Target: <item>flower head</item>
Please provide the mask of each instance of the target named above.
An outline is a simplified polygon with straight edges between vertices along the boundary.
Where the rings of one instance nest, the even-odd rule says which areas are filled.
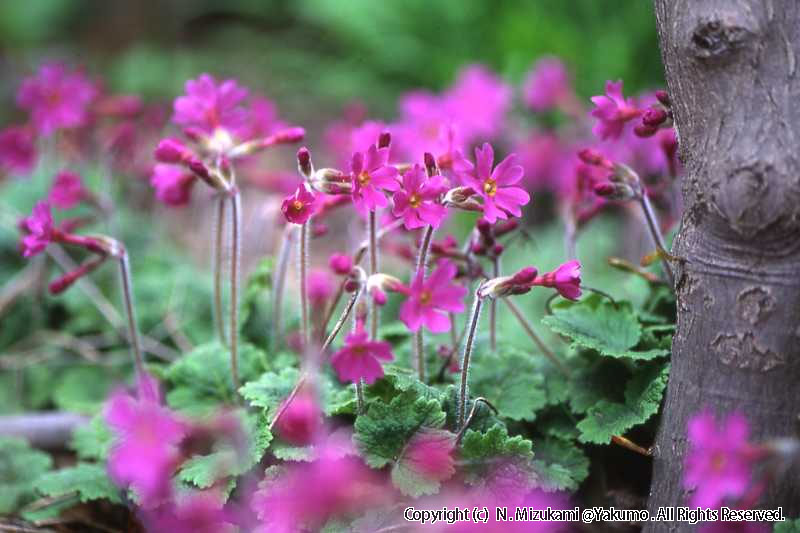
[[[187,81],[185,87],[185,95],[179,97],[175,100],[173,120],[176,124],[186,127],[198,129],[208,135],[212,135],[222,130],[235,135],[247,126],[247,111],[242,104],[248,95],[248,91],[232,79],[219,82],[211,75],[204,73],[196,79]]]
[[[314,269],[309,272],[307,280],[307,285],[308,297],[312,305],[324,307],[325,303],[332,296],[334,289],[334,281],[330,273],[326,270],[318,269]]]
[[[461,71],[452,87],[448,89],[444,95],[444,106],[450,118],[464,138],[470,141],[474,139],[494,137],[502,128],[506,113],[511,103],[512,92],[510,87],[494,74],[481,65],[470,65]]]
[[[293,223],[301,225],[307,222],[315,212],[317,205],[317,197],[304,183],[298,186],[294,194],[288,196],[282,201],[281,210],[287,221]]]
[[[186,426],[168,409],[161,405],[156,381],[145,375],[140,381],[138,398],[134,398],[123,391],[118,391],[112,395],[106,408],[105,419],[118,438],[110,453],[108,463],[109,473],[113,481],[120,486],[130,486],[135,489],[144,506],[151,506],[169,495],[172,475],[179,458],[178,445],[186,434]]]
[[[235,517],[225,509],[223,498],[214,490],[207,491],[192,491],[181,495],[160,508],[153,510],[146,510],[143,514],[143,519],[148,531],[167,531],[171,533],[232,533],[236,530],[233,525]]]
[[[451,324],[448,312],[458,313],[463,312],[465,308],[463,300],[469,290],[452,282],[457,272],[456,264],[443,259],[427,279],[423,279],[423,273],[419,273],[408,290],[408,298],[400,308],[400,318],[411,331],[418,331],[424,324],[431,332],[440,333],[450,330]]]
[[[526,105],[534,111],[545,111],[557,107],[572,95],[572,89],[569,75],[565,66],[560,60],[554,57],[547,57],[539,60],[528,75],[523,88],[523,97]]]
[[[414,229],[429,225],[437,229],[447,214],[447,209],[437,200],[447,189],[442,178],[438,175],[428,178],[423,168],[416,164],[402,175],[402,188],[396,191],[393,196],[394,205],[393,210],[394,216],[403,218],[406,229]]]
[[[17,102],[20,107],[29,111],[34,125],[42,135],[48,135],[59,129],[76,127],[84,125],[88,118],[88,107],[97,94],[97,88],[80,71],[69,71],[64,65],[57,63],[46,63],[41,66],[35,75],[24,79],[17,93]]]
[[[298,446],[304,446],[311,443],[322,427],[322,412],[318,402],[312,390],[307,387],[302,387],[286,406],[276,424],[277,432],[283,440]]]
[[[39,202],[33,208],[31,215],[25,218],[20,221],[20,227],[25,234],[21,240],[23,255],[26,259],[42,252],[51,241],[53,236],[53,220],[49,204],[46,202]]]
[[[352,271],[353,265],[353,260],[349,255],[337,252],[331,255],[329,259],[329,266],[332,271],[338,275],[348,275]]]
[[[717,507],[728,499],[735,499],[743,496],[750,485],[755,458],[754,447],[748,442],[749,426],[744,416],[737,413],[730,414],[719,425],[710,411],[702,411],[691,418],[688,424],[689,449],[686,456],[686,464],[683,483],[685,488],[694,490],[691,499],[691,507]]]
[[[485,143],[480,147],[475,149],[476,166],[469,163],[468,170],[457,172],[464,183],[474,189],[483,199],[484,218],[492,224],[498,219],[507,219],[509,215],[520,217],[522,213],[520,207],[528,203],[531,196],[521,188],[513,186],[522,179],[524,171],[522,167],[517,164],[516,154],[511,154],[502,161],[493,169],[494,155],[493,149],[489,143]]]
[[[87,197],[87,192],[79,175],[70,171],[64,170],[57,174],[52,185],[48,198],[51,203],[58,208],[63,209],[69,209],[75,206]]]
[[[10,126],[0,131],[0,170],[15,174],[24,174],[28,173],[33,169],[36,159],[36,150],[33,133],[30,128],[23,126]]]
[[[390,361],[394,359],[391,349],[391,344],[387,342],[369,340],[367,332],[363,328],[363,323],[359,321],[356,330],[347,336],[343,347],[332,356],[331,363],[342,383],[348,381],[356,383],[362,378],[367,384],[371,384],[384,375],[383,369],[380,360]]]
[[[150,184],[155,188],[156,198],[167,205],[174,206],[182,206],[188,204],[190,197],[192,188],[196,181],[195,176],[191,173],[178,166],[166,164],[156,164],[153,168],[150,180]]]
[[[562,297],[572,300],[577,300],[581,294],[580,282],[581,283],[580,271],[581,267],[580,262],[576,260],[572,260],[564,263],[555,270],[536,277],[531,284],[535,285],[555,288]]]
[[[591,101],[597,106],[589,114],[599,120],[593,129],[593,133],[602,140],[609,138],[619,138],[622,134],[624,126],[627,122],[639,116],[642,112],[632,100],[624,98],[622,91],[623,81],[614,82],[606,81],[606,94],[592,97]]]
[[[359,212],[363,213],[385,207],[389,204],[382,190],[396,191],[399,187],[397,180],[398,171],[395,167],[388,164],[389,147],[379,148],[375,145],[371,145],[365,152],[357,152],[353,154],[350,167],[350,177],[352,185],[352,199]]]

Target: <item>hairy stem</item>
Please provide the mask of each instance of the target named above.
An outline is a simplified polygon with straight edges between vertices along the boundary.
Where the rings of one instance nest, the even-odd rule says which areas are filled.
[[[300,289],[301,311],[301,330],[304,347],[308,349],[310,340],[309,311],[308,307],[307,282],[308,258],[308,222],[302,224],[300,229],[299,250],[300,274]]]
[[[523,329],[526,333],[541,351],[544,356],[554,364],[559,371],[566,376],[570,376],[570,372],[535,332],[526,317],[512,300],[508,298],[503,298],[503,300],[517,319]]]
[[[295,224],[287,224],[284,228],[279,250],[277,251],[276,269],[274,278],[272,300],[272,338],[271,342],[274,349],[278,348],[278,344],[282,338],[282,312],[285,284],[292,247],[292,241],[294,237]]]
[[[482,305],[482,299],[475,291],[473,307],[468,325],[467,336],[461,363],[461,379],[459,400],[457,412],[457,430],[464,426],[466,417],[466,408],[468,396],[468,385],[469,365]]]
[[[123,301],[127,319],[128,333],[128,337],[131,350],[133,357],[137,375],[142,376],[144,373],[144,363],[141,351],[139,334],[136,321],[135,310],[133,302],[133,295],[129,261],[127,251],[123,249],[118,262],[122,287]]]
[[[377,216],[375,210],[369,212],[368,226],[369,242],[369,275],[373,275],[378,272],[377,226]],[[373,300],[370,304],[370,338],[376,341],[379,319],[379,307]]]
[[[655,244],[658,248],[658,252],[666,252],[666,245],[663,239],[656,216],[648,197],[644,191],[639,197],[639,202],[642,208],[650,232]],[[674,287],[674,275],[668,259],[661,257],[664,270],[669,281],[670,287]]]
[[[227,199],[224,195],[220,195],[217,200],[217,204],[215,212],[215,234],[213,254],[214,258],[213,270],[214,280],[213,308],[214,314],[214,318],[218,336],[224,346],[226,343],[226,336],[225,332],[222,295],[222,279],[224,238],[225,214],[225,206]]]
[[[240,233],[241,217],[240,191],[234,190],[231,194],[231,247],[230,270],[230,326],[229,337],[232,379],[235,391],[239,391],[240,385],[238,367],[238,320],[239,316],[238,301],[239,279],[239,265],[241,250],[241,237]]]
[[[434,227],[430,225],[426,227],[421,243],[417,262],[416,266],[415,279],[420,277],[424,279],[427,269],[427,257],[431,244],[434,231]],[[414,333],[414,346],[416,363],[419,380],[424,382],[426,378],[425,358],[423,330],[421,327]]]
[[[320,351],[323,352],[331,345],[346,322],[359,298],[361,289],[359,289],[350,299],[345,307],[341,316],[334,326],[331,332],[325,340]]]
[[[497,341],[496,336],[497,304],[497,299],[492,299],[490,303],[490,347],[492,351],[496,351]],[[500,276],[500,261],[499,257],[494,257],[492,261],[493,273],[493,278],[496,278]]]

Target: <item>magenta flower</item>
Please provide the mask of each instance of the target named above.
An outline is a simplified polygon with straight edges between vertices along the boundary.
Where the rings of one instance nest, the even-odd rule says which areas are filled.
[[[416,473],[429,480],[442,481],[449,479],[455,472],[453,453],[455,446],[455,435],[445,430],[424,429],[415,433],[404,449],[401,460],[404,467],[411,469]]]
[[[560,60],[554,57],[546,57],[539,60],[527,76],[523,89],[523,97],[526,105],[534,111],[546,111],[557,107],[572,97],[572,89],[569,75],[565,66]]]
[[[143,514],[143,521],[147,527],[147,531],[177,533],[232,533],[236,529],[232,526],[236,519],[225,507],[222,497],[214,490],[192,492],[181,494],[175,501],[154,510],[146,510]]]
[[[308,273],[307,286],[308,297],[312,305],[318,307],[324,307],[325,303],[332,296],[334,289],[334,281],[330,273],[327,270],[315,269]]]
[[[511,88],[490,71],[479,65],[471,65],[462,70],[454,84],[444,95],[444,106],[451,120],[463,137],[469,141],[474,139],[494,137],[502,129],[506,114],[510,106],[512,94]]]
[[[402,179],[402,188],[395,192],[393,196],[394,205],[393,210],[394,216],[403,218],[405,227],[409,230],[429,225],[437,229],[447,214],[447,209],[438,201],[440,196],[447,190],[443,180],[440,176],[427,177],[426,173],[422,167],[416,164],[404,173]]]
[[[298,446],[304,446],[312,443],[322,427],[322,412],[318,402],[312,391],[304,387],[300,389],[282,413],[276,424],[278,435],[285,441]]]
[[[41,253],[53,239],[54,228],[50,205],[46,202],[39,202],[33,207],[31,215],[25,218],[20,221],[20,228],[25,234],[21,241],[23,257],[28,258]]]
[[[191,173],[175,165],[163,164],[155,164],[151,176],[150,183],[155,189],[156,198],[160,201],[171,206],[182,206],[188,204],[190,197],[192,188],[196,181],[196,177]]]
[[[0,169],[11,174],[28,174],[33,168],[36,161],[36,150],[33,133],[28,127],[22,126],[11,126],[0,131]]]
[[[247,111],[242,105],[248,94],[247,89],[239,86],[235,80],[230,79],[219,82],[211,75],[204,73],[194,80],[188,80],[185,85],[185,95],[179,97],[175,100],[173,120],[176,124],[190,128],[195,128],[209,135],[220,129],[233,133],[241,131],[247,124]]]
[[[493,169],[494,155],[492,147],[489,143],[485,143],[480,147],[475,149],[476,166],[465,160],[468,165],[467,170],[457,173],[464,184],[473,188],[484,200],[484,218],[490,223],[494,223],[499,219],[507,219],[510,214],[518,217],[522,215],[520,207],[530,202],[530,195],[521,188],[513,186],[522,179],[524,172],[523,168],[517,164],[516,154],[511,154],[502,161]]]
[[[754,447],[748,442],[749,426],[745,417],[737,413],[730,414],[718,425],[711,411],[705,410],[691,417],[688,424],[688,434],[689,446],[686,456],[686,463],[683,483],[685,488],[694,490],[690,505],[703,507],[716,508],[730,499],[734,500],[743,496],[750,485],[753,468],[757,453]]]
[[[148,507],[158,503],[170,494],[172,474],[179,460],[178,445],[186,435],[187,427],[171,411],[161,405],[157,382],[146,375],[139,383],[137,400],[121,390],[113,394],[106,407],[105,418],[117,438],[109,456],[108,465],[110,478],[120,486],[130,486],[135,490],[143,505]]]
[[[572,300],[577,300],[581,295],[581,290],[580,285],[581,281],[580,272],[581,266],[579,261],[575,260],[571,260],[562,264],[555,270],[536,277],[532,282],[532,285],[542,286],[555,288],[563,297]]]
[[[379,148],[372,144],[366,152],[357,152],[353,154],[350,167],[350,178],[353,186],[352,199],[358,211],[362,214],[389,205],[382,189],[394,191],[400,187],[397,181],[398,170],[388,164],[389,148]]]
[[[458,313],[463,312],[465,308],[463,300],[468,291],[465,287],[452,283],[457,273],[456,265],[448,260],[443,260],[425,281],[421,272],[416,277],[408,290],[408,298],[400,308],[400,318],[410,330],[416,332],[423,325],[434,333],[441,333],[449,330],[451,326],[448,312]]]
[[[338,275],[347,275],[352,271],[353,265],[353,260],[349,255],[337,252],[331,255],[329,259],[329,266],[332,271]]]
[[[64,170],[57,174],[52,185],[48,198],[49,202],[58,208],[63,209],[69,209],[75,206],[88,196],[88,192],[85,188],[79,175],[70,171]]]
[[[632,100],[624,98],[622,91],[623,81],[614,82],[606,81],[606,95],[595,96],[590,99],[597,107],[589,113],[598,120],[593,129],[593,133],[602,140],[609,138],[619,138],[622,134],[624,126],[627,122],[639,116],[642,112]]]
[[[357,383],[362,378],[366,384],[371,384],[382,377],[384,373],[380,360],[390,361],[394,359],[391,349],[391,344],[387,342],[369,340],[367,332],[363,329],[363,322],[359,321],[356,330],[347,336],[343,347],[338,350],[331,358],[331,363],[341,382]]]
[[[301,225],[307,222],[314,213],[317,207],[317,198],[311,190],[304,183],[298,186],[294,194],[288,196],[282,201],[281,210],[287,221],[293,223]]]
[[[35,75],[24,79],[17,93],[17,104],[30,112],[32,121],[39,133],[46,136],[59,129],[76,127],[84,125],[88,118],[88,107],[97,95],[97,88],[79,71],[68,71],[64,65],[57,63],[46,63],[41,66]]]

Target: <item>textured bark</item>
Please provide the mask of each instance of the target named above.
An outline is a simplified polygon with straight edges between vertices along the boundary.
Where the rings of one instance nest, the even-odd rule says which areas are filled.
[[[800,7],[796,0],[654,0],[669,95],[673,102],[681,158],[688,170],[683,185],[685,211],[672,253],[683,259],[676,269],[678,324],[673,344],[672,369],[658,437],[649,507],[652,513],[660,506],[688,505],[688,496],[681,486],[688,417],[706,406],[721,414],[739,409],[750,419],[754,440],[796,434],[800,409],[800,166],[798,155],[800,127],[800,75],[796,58],[800,43]],[[800,476],[796,468],[772,484],[760,507],[771,508],[782,505],[787,516],[800,516]],[[645,531],[694,531],[695,525],[651,523]]]

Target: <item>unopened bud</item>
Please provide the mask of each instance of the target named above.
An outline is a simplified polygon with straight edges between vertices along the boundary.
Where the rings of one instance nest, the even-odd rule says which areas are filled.
[[[188,127],[183,130],[184,135],[192,141],[198,143],[204,143],[207,141],[208,137],[206,133],[198,128],[194,127]]]
[[[492,224],[485,219],[481,217],[476,223],[476,227],[479,232],[485,237],[492,237]]]
[[[349,179],[349,176],[339,170],[331,168],[322,168],[314,172],[309,183],[314,190],[327,194],[350,194],[352,191],[352,184]]]
[[[475,255],[481,256],[486,254],[486,248],[481,243],[477,242],[473,242],[470,247],[470,251]]]
[[[470,187],[458,187],[448,190],[444,198],[444,204],[451,204],[455,206],[459,206],[465,204],[476,192]]]
[[[428,152],[424,152],[424,163],[426,172],[429,177],[438,174],[437,166],[436,161],[433,155]]]
[[[397,278],[383,273],[377,273],[369,276],[367,279],[367,290],[371,295],[377,289],[383,292],[404,292],[405,288],[401,281]]]
[[[348,275],[352,269],[353,265],[352,258],[348,255],[340,253],[334,253],[329,259],[329,266],[333,272],[339,275]]]
[[[349,293],[355,292],[361,289],[365,285],[367,277],[364,269],[358,266],[354,266],[349,274],[344,286],[344,290]]]
[[[499,237],[515,230],[519,227],[519,223],[518,219],[511,218],[505,221],[506,222],[496,224],[494,231],[495,236]]]
[[[313,167],[309,150],[305,147],[301,147],[297,152],[298,170],[306,179],[310,179],[313,173]]]
[[[493,245],[491,249],[491,253],[494,258],[498,257],[502,254],[504,250],[504,246],[502,244],[496,243],[498,244]]]
[[[633,130],[635,135],[641,138],[645,138],[652,137],[658,130],[658,126],[652,126],[641,123],[634,126]]]
[[[313,238],[317,238],[321,237],[325,235],[329,232],[329,226],[324,223],[314,221],[312,228],[311,235]]]
[[[192,158],[192,153],[181,141],[171,138],[165,138],[159,142],[154,154],[157,161],[164,163],[171,163],[176,164]]]
[[[593,189],[596,195],[613,200],[629,200],[635,198],[636,194],[633,188],[629,185],[625,183],[602,182],[595,185]]]
[[[667,92],[663,90],[656,90],[655,95],[656,99],[666,107],[671,107],[671,101],[669,97]]]
[[[598,166],[609,169],[613,169],[613,163],[598,150],[591,148],[586,148],[578,151],[578,157],[586,164],[594,166]]]
[[[646,111],[642,117],[642,124],[649,126],[658,126],[665,122],[668,116],[667,112],[663,109],[655,108],[651,108]]]
[[[384,148],[388,147],[391,143],[391,134],[388,132],[383,132],[378,136],[377,148]]]

